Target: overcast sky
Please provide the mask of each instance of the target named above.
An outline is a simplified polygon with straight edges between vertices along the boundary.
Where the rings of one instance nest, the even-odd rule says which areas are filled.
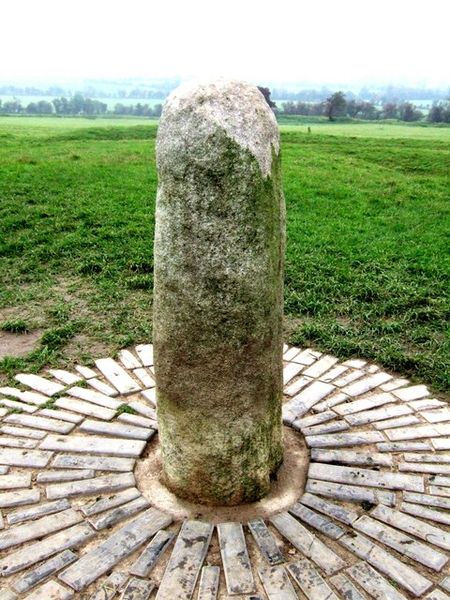
[[[73,0],[11,0],[0,4],[0,81],[17,81],[25,79],[64,81],[71,78],[114,77],[202,77],[227,76],[247,79],[257,82],[280,81],[307,81],[313,83],[360,83],[364,82],[425,83],[429,85],[450,85],[449,51],[450,15],[450,0],[264,0]]]

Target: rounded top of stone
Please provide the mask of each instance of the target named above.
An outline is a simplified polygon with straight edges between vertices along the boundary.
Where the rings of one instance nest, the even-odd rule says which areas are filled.
[[[198,135],[203,135],[206,127],[211,133],[218,128],[222,129],[230,138],[253,155],[257,161],[264,176],[270,175],[272,163],[272,152],[279,153],[279,134],[277,122],[273,112],[257,87],[244,81],[221,79],[204,81],[198,80],[182,84],[170,94],[164,105],[158,135],[158,152],[164,144],[164,137],[187,134],[186,126],[201,123],[202,127],[198,129]],[[195,135],[190,126],[189,136]]]

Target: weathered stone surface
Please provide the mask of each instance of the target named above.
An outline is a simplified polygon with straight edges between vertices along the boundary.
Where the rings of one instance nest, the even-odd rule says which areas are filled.
[[[329,519],[311,510],[302,504],[298,502],[289,507],[290,513],[317,530],[334,539],[339,539],[345,532],[344,530]]]
[[[83,453],[88,454],[102,454],[120,457],[139,457],[145,446],[145,441],[137,440],[129,440],[121,438],[106,438],[94,436],[88,436],[74,435],[65,437],[63,436],[49,435],[40,443],[40,448],[44,450],[51,450]]]
[[[49,485],[46,488],[46,494],[48,499],[56,499],[81,495],[91,495],[99,493],[108,493],[121,490],[126,488],[135,486],[135,479],[133,473],[124,473],[122,474],[106,475],[83,480]]]
[[[371,515],[386,523],[422,539],[439,547],[445,550],[450,550],[450,533],[413,517],[385,506],[379,505],[372,510]]]
[[[22,488],[27,488],[31,486],[31,473],[13,473],[6,475],[0,475],[0,490],[4,490]]]
[[[359,517],[358,513],[352,510],[348,509],[341,505],[335,504],[309,493],[304,493],[300,500],[301,503],[317,510],[332,517],[337,520],[350,525]]]
[[[352,533],[347,536],[340,538],[339,542],[343,544],[346,548],[361,558],[365,559],[369,564],[377,569],[415,596],[419,597],[432,587],[432,581],[424,577],[418,572],[408,565],[404,563],[382,548],[376,545],[370,540],[361,535]]]
[[[292,516],[286,512],[273,515],[270,519],[271,522],[284,537],[307,557],[310,558],[329,575],[331,575],[345,566],[343,560],[329,548],[325,544],[302,525]]]
[[[115,414],[114,410],[93,404],[93,403],[67,397],[56,399],[55,403],[58,408],[61,408],[88,416],[106,420],[110,420],[114,418]]]
[[[363,485],[370,487],[405,490],[417,492],[425,492],[423,476],[413,475],[380,471],[376,471],[354,467],[341,466],[323,463],[311,463],[309,468],[308,477],[320,480],[346,484]]]
[[[335,389],[333,385],[317,381],[316,381],[307,388],[303,390],[291,400],[283,405],[282,415],[285,424],[291,424],[294,420],[298,419],[308,412],[314,405],[327,396]]]
[[[140,385],[112,358],[105,358],[103,359],[99,359],[95,361],[97,367],[103,374],[106,379],[117,389],[120,394],[127,394],[135,392],[141,389]]]
[[[136,499],[115,508],[113,508],[98,516],[99,517],[90,518],[89,521],[96,530],[100,530],[111,527],[122,520],[124,520],[150,506],[149,502],[142,496],[141,496]]]
[[[47,470],[42,472],[37,475],[36,480],[39,483],[48,483],[68,481],[72,481],[84,479],[88,479],[93,478],[95,474],[94,470],[82,469],[78,470]]]
[[[93,537],[95,532],[87,523],[82,523],[52,535],[45,538],[44,540],[29,544],[13,553],[9,554],[0,560],[0,574],[6,576],[24,569],[61,551],[72,548],[84,543]]]
[[[230,595],[251,593],[255,590],[255,586],[249,557],[242,525],[235,522],[217,524],[220,548],[224,570],[227,590]]]
[[[215,504],[235,504],[259,499],[269,490],[271,477],[282,461],[281,440],[283,269],[285,208],[281,187],[278,130],[275,117],[257,88],[243,83],[220,80],[211,83],[181,86],[166,102],[158,129],[157,154],[159,177],[155,235],[154,344],[161,448],[166,481],[170,488],[179,495]]]
[[[288,565],[288,570],[302,591],[309,600],[339,600],[339,599],[318,572],[307,559],[299,559],[299,560]]]
[[[248,522],[248,526],[262,554],[268,563],[273,566],[285,562],[275,540],[270,531],[262,519],[257,518]]]
[[[75,426],[73,423],[40,417],[32,415],[16,414],[11,414],[4,419],[4,422],[18,424],[53,432],[65,434],[70,432]]]
[[[115,494],[107,496],[103,498],[96,498],[79,507],[85,516],[90,516],[97,514],[126,503],[139,497],[141,494],[137,488],[131,487]]]
[[[432,509],[420,505],[407,503],[408,502],[402,502],[401,507],[402,512],[403,512],[429,520],[430,520],[447,525],[450,525],[450,513]]]
[[[59,575],[60,579],[78,592],[108,571],[121,560],[136,550],[160,529],[170,524],[173,518],[155,509],[151,508],[136,519],[123,527],[99,545],[86,553],[75,563]]]
[[[353,528],[382,543],[396,550],[400,553],[436,571],[441,571],[449,559],[442,553],[437,551],[431,547],[415,540],[411,537],[365,515],[353,523]]]
[[[64,390],[64,386],[58,383],[50,381],[40,376],[32,374],[17,374],[15,377],[16,380],[25,385],[31,388],[48,396],[52,396]]]
[[[70,508],[70,503],[66,498],[61,500],[45,503],[25,509],[17,510],[9,513],[6,518],[9,525],[10,525],[34,519],[42,516],[55,513]]]
[[[330,581],[335,588],[340,592],[345,600],[366,600],[366,597],[362,595],[348,578],[343,574],[338,574],[330,578]],[[385,600],[391,600],[388,596]],[[394,600],[394,598],[391,599]]]
[[[366,501],[372,504],[382,503],[391,506],[395,505],[395,497],[394,493],[378,489],[360,486],[335,483],[324,481],[309,479],[308,480],[305,488],[307,492],[346,501],[355,502],[359,502]]]
[[[214,566],[206,566],[202,568],[199,587],[199,591],[198,595],[197,600],[216,600],[218,591],[220,574],[220,567]]]
[[[48,560],[35,569],[29,572],[14,583],[13,588],[19,593],[24,593],[36,585],[48,576],[53,574],[77,560],[77,555],[69,550],[64,550],[63,552]]]
[[[114,397],[119,395],[119,392],[114,388],[103,381],[97,378],[94,378],[87,380],[88,385],[92,387],[97,391],[108,396]]]
[[[346,570],[356,582],[368,593],[374,598],[386,600],[407,600],[405,596],[397,591],[392,585],[374,569],[365,562],[362,561]],[[339,590],[344,592],[336,583],[333,578],[332,582]],[[357,600],[351,595],[347,597],[351,600]],[[335,577],[341,577],[339,575]]]
[[[119,600],[148,600],[149,597],[155,586],[155,584],[151,581],[147,581],[136,578],[132,578],[127,584]]]
[[[42,439],[48,434],[44,431],[42,431],[25,427],[18,427],[5,425],[0,428],[1,433],[6,434],[4,435],[23,437],[33,439]]]
[[[90,596],[89,600],[112,600],[117,592],[121,591],[124,587],[129,577],[124,573],[115,571],[107,578],[99,588],[97,592]]]
[[[59,583],[51,580],[44,584],[33,592],[27,596],[26,600],[68,600],[74,596],[74,593],[70,590],[63,586]]]
[[[71,526],[83,521],[82,515],[70,508],[64,511],[51,515],[45,516],[32,522],[17,526],[0,533],[0,550],[12,547],[34,539],[40,538],[49,534]]]
[[[67,469],[90,469],[103,471],[124,472],[133,470],[135,462],[134,459],[111,456],[88,456],[65,454],[61,454],[56,456],[52,464],[52,467]]]
[[[0,508],[6,508],[25,505],[29,504],[33,504],[39,502],[40,498],[40,489],[26,489],[16,491],[0,493]]]
[[[36,414],[39,416],[44,416],[49,418],[61,420],[66,421],[77,424],[83,420],[83,416],[69,412],[65,410],[43,409]]]
[[[364,451],[340,450],[325,450],[314,448],[311,451],[311,459],[317,462],[331,462],[335,464],[339,463],[346,464],[373,466],[378,465],[390,467],[393,465],[392,456],[386,454]]]
[[[114,436],[120,438],[125,438],[141,440],[148,440],[153,434],[153,430],[151,429],[118,423],[117,422],[111,423],[107,423],[86,419],[79,427],[79,432],[96,433]]]
[[[139,557],[137,561],[133,564],[129,570],[130,574],[142,577],[148,577],[148,576],[156,565],[159,560],[174,538],[174,534],[161,529],[147,546]]]
[[[153,344],[138,344],[135,348],[137,354],[143,366],[147,367],[152,366],[154,361],[153,356]]]
[[[258,569],[258,573],[264,588],[269,599],[290,600],[298,600],[298,597],[296,593],[284,567],[280,566],[273,566]]]
[[[306,436],[306,441],[309,447],[314,448],[340,447],[369,444],[383,441],[384,439],[381,433],[374,431],[363,431],[359,432],[353,432],[337,434],[327,434]]]
[[[172,600],[176,598],[180,600],[191,600],[202,564],[206,556],[214,527],[206,522],[188,520],[183,523],[157,593],[156,600]]]

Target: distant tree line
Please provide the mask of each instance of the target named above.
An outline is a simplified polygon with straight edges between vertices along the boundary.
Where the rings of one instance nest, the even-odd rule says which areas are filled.
[[[364,87],[357,92],[346,90],[345,94],[348,100],[364,100],[372,102],[376,104],[381,103],[400,103],[408,101],[434,101],[445,100],[449,94],[449,89],[434,89],[415,87],[393,86],[391,85],[378,88]],[[333,90],[327,87],[323,87],[318,89],[305,89],[296,91],[292,91],[280,88],[272,88],[272,99],[277,100],[302,101],[310,103],[324,101],[333,94]]]
[[[282,103],[280,114],[312,116],[325,116],[331,121],[338,117],[346,117],[365,120],[396,119],[406,122],[420,121],[424,116],[421,110],[410,102],[397,103],[393,102],[384,102],[381,107],[377,107],[373,102],[355,99],[348,99],[343,92],[339,91],[332,94],[321,102],[290,101]],[[434,123],[441,122],[450,122],[450,101],[440,101],[434,103],[429,112],[427,120]]]
[[[151,116],[160,116],[162,108],[162,104],[158,104],[152,107],[147,104],[138,103],[135,105],[116,104],[113,110],[108,110],[107,104],[98,100],[86,97],[79,93],[68,98],[63,96],[55,98],[51,101],[41,100],[22,105],[21,101],[16,98],[3,102],[0,98],[0,114],[19,114],[42,115],[49,115],[53,114],[74,116],[79,115],[90,116],[112,114],[118,115]]]

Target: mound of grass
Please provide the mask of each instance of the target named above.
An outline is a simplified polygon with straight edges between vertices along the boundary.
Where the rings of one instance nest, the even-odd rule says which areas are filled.
[[[17,334],[21,334],[28,333],[30,330],[28,324],[24,320],[20,319],[11,320],[0,323],[0,330],[11,333]]]
[[[450,128],[412,127],[395,124],[313,123],[309,135],[305,125],[281,127],[284,184],[287,207],[287,236],[285,290],[286,326],[292,341],[346,358],[358,356],[379,362],[384,367],[430,385],[436,391],[450,391],[450,342],[448,337],[450,256],[448,199],[450,152]],[[16,307],[27,323],[35,323],[45,331],[40,348],[25,358],[0,360],[0,372],[5,378],[20,370],[38,370],[45,365],[87,363],[94,357],[112,355],[118,348],[151,339],[154,209],[157,182],[154,147],[156,124],[124,121],[87,122],[74,119],[29,119],[25,128],[19,119],[0,120],[0,176],[0,309]]]

